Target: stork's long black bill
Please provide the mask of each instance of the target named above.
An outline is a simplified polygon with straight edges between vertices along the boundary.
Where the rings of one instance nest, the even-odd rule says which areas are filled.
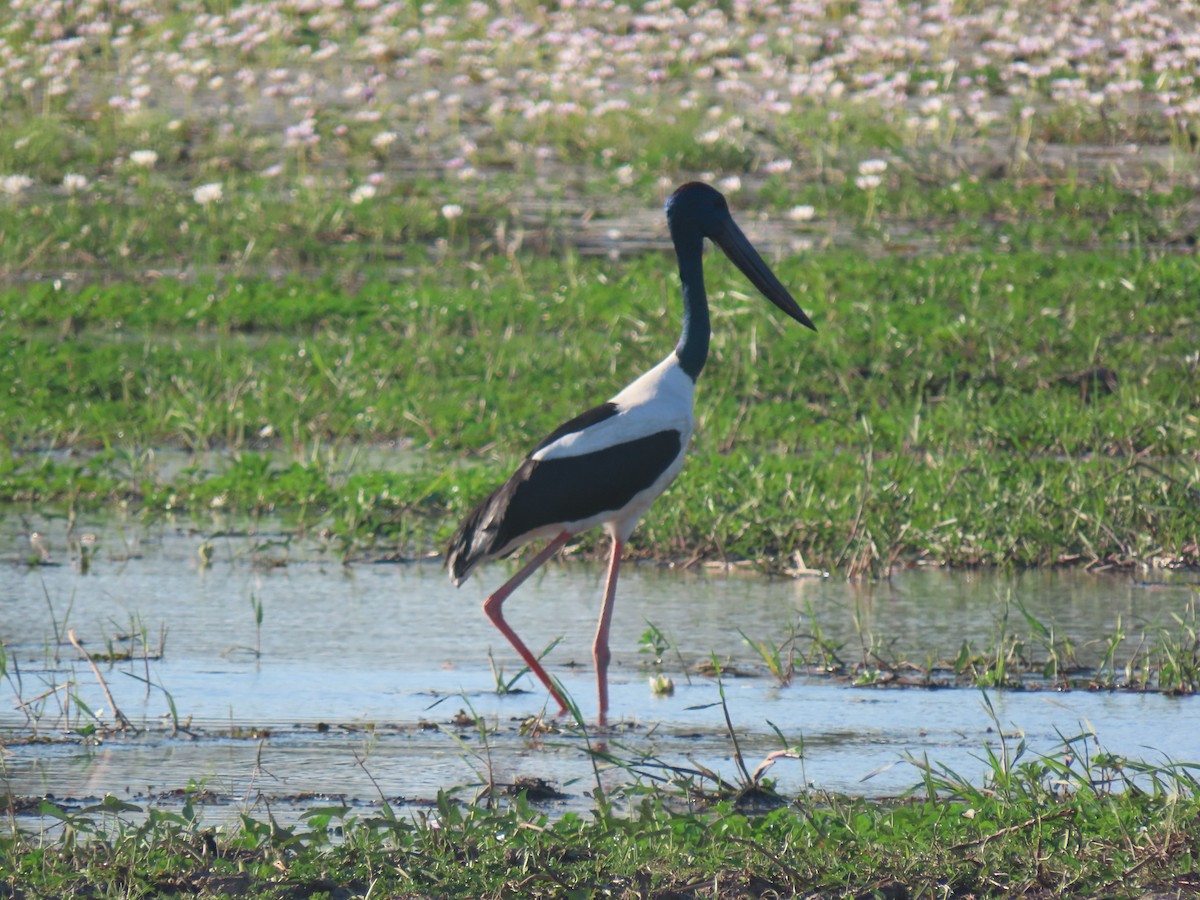
[[[803,325],[815,331],[815,326],[774,274],[741,230],[731,219],[723,231],[713,239],[727,256],[746,276],[763,295],[786,314]]]

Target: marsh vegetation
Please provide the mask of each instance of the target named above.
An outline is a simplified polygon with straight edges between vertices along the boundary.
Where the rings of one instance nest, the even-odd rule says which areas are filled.
[[[736,749],[738,729],[708,728],[743,765],[715,772],[611,751],[601,762],[632,774],[614,799],[598,775],[588,810],[563,812],[530,794],[467,804],[464,790],[429,794],[424,813],[401,812],[391,793],[311,804],[299,825],[252,806],[215,830],[205,818],[203,778],[172,796],[55,798],[10,789],[13,747],[93,748],[126,732],[99,682],[134,684],[158,706],[157,737],[174,742],[194,711],[173,704],[171,617],[150,621],[142,604],[77,623],[70,610],[94,602],[98,574],[138,569],[141,533],[169,534],[188,548],[171,563],[197,585],[215,568],[237,573],[235,661],[270,672],[279,615],[261,581],[292,570],[332,580],[387,560],[402,568],[436,556],[459,516],[546,430],[659,360],[678,333],[677,285],[659,207],[680,180],[714,181],[820,330],[797,336],[751,305],[730,266],[709,264],[715,335],[698,402],[698,435],[684,475],[636,532],[629,554],[648,564],[886,583],[913,569],[1069,568],[1172,594],[1154,617],[1107,619],[1085,638],[1053,611],[1001,592],[973,613],[983,632],[948,649],[873,626],[857,609],[835,639],[826,611],[799,605],[771,623],[734,622],[735,648],[702,671],[672,620],[634,621],[630,669],[715,691],[739,664],[763,691],[813,679],[870,690],[1081,688],[1178,698],[1175,724],[1188,722],[1200,664],[1193,571],[1200,561],[1200,289],[1194,4],[1147,1],[1085,8],[1021,3],[563,4],[20,2],[0,10],[0,494],[6,531],[4,590],[41,618],[0,629],[0,669],[17,717],[39,708],[48,719],[5,726],[0,762],[9,820],[0,855],[10,896],[199,894],[240,896],[586,894],[1173,895],[1197,889],[1195,760],[1142,762],[1065,722],[1059,749],[1024,746],[1003,721],[977,743],[984,770],[965,775],[931,757],[914,765],[911,791],[884,799],[798,786],[770,813],[738,805],[792,760],[760,774]],[[469,714],[437,726],[551,755],[525,728]],[[746,753],[797,752],[797,728]],[[255,722],[237,721],[229,740],[265,740]],[[564,737],[574,754],[596,750],[585,731]],[[600,547],[585,537],[571,552],[584,565]],[[495,685],[521,683],[500,661]],[[745,727],[733,692],[724,708]]]

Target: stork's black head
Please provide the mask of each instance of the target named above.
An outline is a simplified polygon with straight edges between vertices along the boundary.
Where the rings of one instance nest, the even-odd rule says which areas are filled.
[[[732,218],[725,198],[719,191],[702,182],[689,182],[676,189],[665,203],[665,210],[672,233],[678,228],[687,230],[698,231],[701,235],[715,240],[715,236]]]
[[[718,245],[765,297],[795,320],[815,331],[815,326],[779,281],[734,221],[724,196],[709,185],[699,182],[690,182],[679,187],[666,201],[665,210],[676,251],[682,263],[686,255],[694,255],[698,259],[702,249],[702,238],[707,237]]]

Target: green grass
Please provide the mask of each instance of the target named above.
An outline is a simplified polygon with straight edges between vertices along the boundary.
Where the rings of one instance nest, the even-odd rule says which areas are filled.
[[[133,897],[177,893],[254,898],[329,895],[348,890],[352,895],[591,896],[599,893],[730,897],[773,893],[869,896],[1031,896],[1093,895],[1135,897],[1194,889],[1200,796],[1193,766],[1138,764],[1106,753],[1086,734],[1064,739],[1061,753],[1033,759],[1004,739],[982,751],[989,773],[985,785],[974,785],[929,761],[913,760],[919,783],[909,797],[884,801],[816,793],[786,801],[773,795],[769,781],[710,787],[676,769],[671,784],[635,783],[621,799],[626,814],[602,799],[593,815],[551,815],[523,795],[465,807],[447,794],[416,818],[398,817],[385,799],[375,807],[316,806],[303,815],[303,828],[242,815],[238,826],[214,830],[200,824],[206,793],[198,786],[188,792],[179,812],[142,806],[109,796],[89,807],[70,811],[45,800],[38,811],[49,824],[40,836],[10,832],[0,839],[3,882],[16,897],[74,894]]]
[[[711,363],[699,385],[697,442],[684,476],[648,517],[635,540],[636,551],[648,555],[789,561],[797,551],[811,565],[870,572],[904,562],[1039,565],[1193,559],[1200,526],[1197,407],[1200,268],[1191,256],[1063,250],[1052,253],[963,251],[910,257],[832,250],[786,259],[778,270],[819,324],[817,335],[786,327],[715,257],[711,267],[715,330]],[[347,286],[341,269],[308,281],[227,276],[198,282],[169,279],[68,288],[45,283],[0,292],[0,316],[11,347],[0,368],[9,391],[0,398],[0,426],[10,449],[0,469],[0,496],[9,502],[202,511],[215,502],[233,511],[294,513],[298,525],[335,521],[353,543],[402,530],[426,549],[537,439],[576,410],[606,397],[669,350],[679,324],[671,261],[656,254],[620,262],[565,256],[483,254],[464,269],[417,250],[408,254],[402,283],[368,266]],[[128,462],[144,449],[164,446],[228,451],[233,461],[216,472],[191,468],[165,481]],[[402,471],[337,470],[321,450],[397,440],[416,449]],[[50,448],[106,451],[79,461],[43,454]]]

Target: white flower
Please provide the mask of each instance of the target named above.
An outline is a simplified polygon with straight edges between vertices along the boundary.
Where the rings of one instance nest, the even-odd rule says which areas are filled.
[[[193,192],[193,198],[196,203],[202,206],[207,206],[215,202],[220,202],[223,198],[223,186],[219,183],[208,183],[199,186]]]
[[[865,176],[876,176],[880,175],[887,170],[888,166],[887,161],[880,159],[868,159],[860,163],[858,167],[859,174]]]
[[[70,194],[75,194],[85,190],[89,186],[89,181],[85,176],[75,173],[68,173],[63,176],[62,184],[63,188]]]
[[[11,195],[17,195],[34,184],[33,179],[28,176],[21,174],[11,175],[0,176],[0,193]]]
[[[397,133],[389,131],[383,131],[375,135],[371,140],[371,145],[378,150],[386,150],[397,138]]]
[[[441,209],[442,216],[447,220],[452,221],[460,217],[463,213],[463,208],[457,204],[446,204]]]
[[[859,176],[855,179],[855,183],[858,188],[865,191],[873,190],[879,187],[881,183],[881,179],[880,175],[868,174]]]
[[[808,221],[814,218],[815,214],[815,208],[810,205],[798,205],[787,211],[787,217],[793,221],[799,222]]]
[[[130,153],[129,159],[132,164],[141,167],[149,169],[154,168],[158,160],[158,155],[156,151],[152,150],[137,150]]]
[[[736,175],[732,175],[722,179],[718,183],[721,190],[727,193],[734,193],[741,190],[742,184],[740,177]]]
[[[310,116],[295,125],[290,126],[285,129],[285,136],[284,145],[289,147],[315,145],[320,140],[315,130],[316,120]]]
[[[350,196],[351,202],[356,205],[360,204],[364,201],[373,198],[376,194],[376,189],[374,185],[370,184],[360,184],[352,192]]]
[[[768,162],[764,167],[766,174],[782,174],[791,170],[793,166],[792,159],[779,159]]]

